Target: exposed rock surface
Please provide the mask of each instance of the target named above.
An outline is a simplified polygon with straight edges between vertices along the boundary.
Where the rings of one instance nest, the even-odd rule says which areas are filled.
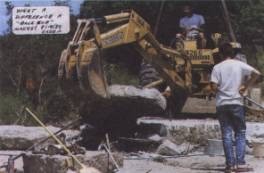
[[[190,144],[188,145],[189,144],[184,144],[178,145],[168,140],[164,140],[162,144],[161,144],[157,150],[157,153],[161,155],[171,156],[183,154],[190,152],[190,150],[192,150],[194,146]]]
[[[215,99],[209,100],[197,98],[188,98],[183,108],[182,112],[195,113],[195,114],[200,113],[215,113],[216,111],[215,103]]]
[[[149,125],[150,126],[154,125],[159,124],[166,126],[168,133],[167,138],[171,140],[174,143],[179,145],[180,144],[188,142],[189,143],[202,145],[206,145],[207,143],[207,139],[221,139],[221,133],[219,123],[217,120],[207,119],[196,120],[192,119],[192,120],[188,119],[184,120],[172,120],[157,118],[152,118],[144,117],[139,119],[138,120],[138,124],[144,124],[145,126]],[[247,132],[246,130],[247,139],[251,142],[257,141],[258,139],[263,138],[264,134],[264,124],[260,123],[248,122],[247,125]]]
[[[69,156],[55,155],[51,156],[47,155],[35,154],[28,153],[23,157],[24,167],[24,172],[27,173],[67,173],[71,167],[72,168],[78,169],[79,167],[80,166],[73,162],[72,158],[68,157]],[[116,169],[111,159],[109,160],[107,154],[103,152],[93,151],[87,151],[85,155],[79,155],[77,156],[80,161],[85,165],[88,167],[93,167],[97,169],[103,173],[113,172]],[[113,153],[113,156],[117,162],[117,163],[121,168],[123,165],[123,159],[122,155],[117,153]]]
[[[22,153],[22,151],[6,151],[8,150],[2,151],[1,149],[0,154],[0,165],[3,166],[1,165],[6,165],[9,157],[12,155],[14,156],[18,155]],[[16,170],[16,173],[24,173],[23,168],[23,161],[22,157],[20,157],[14,161],[14,166]],[[0,168],[0,173],[6,173],[6,168],[4,167],[2,168]]]
[[[256,109],[252,107],[247,106],[245,110],[246,110],[246,116],[247,114],[246,119],[247,121],[258,122],[264,122],[264,110],[260,109]]]
[[[167,161],[163,163],[157,162],[150,159],[133,159],[134,155],[131,159],[128,158],[124,160],[124,166],[117,172],[120,173],[165,173],[206,173],[210,172],[215,173],[222,173],[225,166],[225,160],[223,156],[213,156],[215,157],[198,155],[199,156],[186,157],[182,157],[176,158],[166,159]],[[254,169],[254,173],[263,173],[264,168],[263,159],[259,158],[255,158],[254,156],[247,155],[246,158],[247,163],[251,165]],[[0,165],[4,164],[8,160],[8,154],[19,154],[19,151],[0,151],[1,154],[7,154],[7,155],[0,155]],[[22,158],[15,161],[15,168],[19,170],[18,173],[22,173],[23,167],[23,162]],[[6,172],[5,169],[0,169],[0,172]],[[78,173],[75,171],[70,171],[67,173]],[[142,157],[149,157],[144,153]],[[196,154],[202,154],[201,152]],[[39,172],[34,172],[37,173]]]
[[[138,99],[143,99],[142,102],[144,102],[144,99],[147,100],[151,101],[153,104],[163,109],[167,108],[166,107],[166,100],[164,96],[156,89],[153,88],[149,89],[148,88],[142,89],[137,88],[133,86],[119,85],[113,85],[109,87],[109,92],[112,97],[124,97]]]
[[[31,146],[39,140],[49,136],[47,132],[41,127],[30,127],[13,125],[9,125],[7,126],[0,126],[0,150],[25,150]],[[78,134],[78,131],[72,130],[67,130],[63,132],[67,135],[67,137],[73,136]],[[55,132],[59,130],[59,128],[48,126],[49,129],[53,132]]]
[[[213,98],[210,100],[203,99],[197,98],[188,98],[182,110],[183,113],[194,114],[197,116],[197,114],[211,114],[210,116],[214,116],[213,115],[211,115],[216,113],[216,106],[215,99]],[[264,110],[259,108],[259,107],[252,103],[253,104],[247,104],[245,111],[246,115],[246,120],[252,122],[264,122]],[[260,102],[259,98],[252,99],[258,103],[262,103],[263,106],[264,104],[264,102]],[[258,97],[259,97],[258,93],[257,96]]]
[[[99,118],[102,123],[102,120],[113,119],[119,119],[119,121],[121,116],[123,121],[130,119],[135,119],[144,115],[159,115],[165,110],[166,106],[166,100],[158,90],[154,89],[140,89],[133,86],[121,85],[113,85],[109,87],[109,92],[112,98],[108,99],[102,99],[104,98],[98,99],[93,100],[93,99],[86,100],[81,109],[81,115],[92,123],[98,123]]]
[[[83,118],[84,122],[87,122],[95,127],[94,131],[88,131],[82,134],[83,138],[82,145],[89,149],[95,149],[98,145],[106,133],[110,133],[110,136],[130,136],[127,134],[134,134],[137,128],[136,123],[137,118],[141,117],[145,115],[162,115],[166,106],[166,100],[158,90],[154,89],[140,89],[133,86],[121,85],[113,85],[109,87],[109,92],[111,96],[111,99],[105,99],[101,98],[97,100],[87,99],[83,104],[80,109],[80,114]]]
[[[153,135],[148,137],[149,140],[157,141],[158,142],[163,140],[163,138],[156,134]]]
[[[142,124],[144,123],[137,125],[137,131],[139,136],[143,138],[147,138],[154,135],[159,135],[161,137],[167,136],[168,135],[168,131],[165,125],[161,124],[152,124],[151,126],[148,124]]]

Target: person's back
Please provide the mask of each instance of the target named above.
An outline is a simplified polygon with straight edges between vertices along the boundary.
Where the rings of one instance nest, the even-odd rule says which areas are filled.
[[[250,75],[252,71],[255,71],[255,69],[248,65],[240,61],[239,61],[232,59],[228,59],[224,61],[215,66],[212,74],[212,78],[211,80],[217,83],[218,87],[218,91],[216,97],[217,102],[217,106],[230,104],[234,104],[243,105],[243,100],[241,94],[240,95],[239,90],[240,86],[246,81],[244,81],[245,77]]]
[[[226,163],[226,167],[225,172],[230,173],[234,171],[243,172],[247,171],[252,170],[246,163],[245,158],[245,151],[246,141],[245,137],[246,131],[245,116],[245,112],[242,99],[243,95],[247,89],[255,83],[260,74],[257,70],[247,64],[237,60],[232,59],[234,54],[231,44],[225,43],[220,47],[220,51],[224,57],[224,61],[215,66],[214,67],[211,76],[211,86],[213,91],[216,92],[216,113],[220,123],[223,143],[223,147],[225,152]],[[234,154],[233,145],[233,131],[235,138],[235,148],[236,152]],[[250,76],[250,78],[245,81],[245,76]]]

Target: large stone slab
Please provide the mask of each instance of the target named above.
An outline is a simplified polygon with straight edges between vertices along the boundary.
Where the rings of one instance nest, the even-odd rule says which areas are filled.
[[[10,156],[15,156],[20,154],[24,151],[17,151],[11,150],[13,151],[4,150],[6,151],[0,150],[0,165],[3,166],[1,165],[6,165]],[[22,157],[20,157],[14,161],[14,166],[16,170],[16,173],[24,173],[23,168],[23,161]],[[6,173],[6,172],[5,168],[1,168],[0,171],[0,173]]]
[[[88,97],[83,103],[80,109],[80,114],[83,118],[83,122],[87,122],[95,127],[94,133],[90,130],[87,135],[83,132],[84,141],[83,139],[82,145],[90,149],[95,149],[107,132],[111,136],[130,136],[127,134],[134,134],[136,127],[136,122],[137,118],[148,115],[154,115],[159,116],[163,114],[166,107],[166,100],[158,90],[154,89],[140,89],[133,86],[121,85],[113,85],[109,87],[109,92],[112,98],[108,99],[98,98],[96,101],[94,98]],[[88,139],[93,137],[95,139]]]
[[[111,99],[97,98],[88,98],[82,103],[80,114],[90,122],[96,124],[101,121],[108,119],[117,119],[121,117],[123,121],[130,119],[135,119],[142,116],[147,115],[158,115],[166,109],[167,103],[165,98],[158,90],[154,89],[140,89],[133,86],[121,85],[113,85],[108,88]]]
[[[122,97],[126,98],[137,99],[140,103],[141,104],[148,101],[152,103],[152,104],[157,106],[164,110],[166,109],[166,100],[164,96],[156,89],[152,88],[146,88],[142,89],[134,87],[135,86],[119,85],[111,85],[109,88],[109,92],[111,96],[111,97],[115,98]]]
[[[193,148],[194,146],[186,144],[178,145],[168,140],[164,140],[163,142],[158,148],[156,152],[161,155],[172,156],[183,154],[190,152]]]
[[[79,165],[73,162],[72,158],[67,156],[59,155],[49,155],[37,154],[27,153],[23,158],[24,168],[24,172],[27,173],[66,173],[72,168],[78,169]],[[102,173],[109,173],[113,172],[116,168],[113,163],[113,162],[108,156],[105,152],[93,151],[87,151],[85,155],[77,155],[77,157],[82,163],[88,167],[93,167],[97,169]],[[121,168],[123,165],[123,157],[122,155],[117,153],[113,153],[113,156],[117,162],[117,163]]]
[[[221,139],[221,133],[219,123],[217,120],[207,119],[199,119],[173,120],[166,119],[156,118],[143,117],[138,119],[138,124],[144,124],[144,126],[150,125],[148,126],[150,126],[159,124],[165,126],[167,129],[168,133],[167,138],[177,144],[180,144],[188,142],[188,143],[195,144],[203,145],[207,144],[207,139]],[[257,141],[260,139],[264,138],[264,123],[252,122],[248,122],[247,125],[247,130],[246,134],[249,141]]]
[[[14,125],[3,125],[5,126],[0,126],[0,150],[25,150],[41,139],[42,139],[49,136],[47,132],[41,127],[30,127]],[[78,134],[79,132],[76,130],[67,130],[63,132],[65,133],[67,137],[70,137]],[[49,129],[53,132],[55,132],[59,130],[59,128],[48,126]]]

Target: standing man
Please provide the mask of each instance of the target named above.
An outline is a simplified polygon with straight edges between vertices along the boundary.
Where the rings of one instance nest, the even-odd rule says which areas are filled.
[[[226,161],[226,172],[230,173],[235,170],[235,166],[237,166],[237,171],[248,171],[249,168],[245,161],[245,153],[246,141],[245,136],[246,130],[245,117],[245,113],[243,103],[243,95],[246,90],[255,83],[259,76],[260,76],[260,72],[247,64],[233,59],[233,48],[229,43],[225,43],[220,47],[220,51],[224,58],[222,62],[214,66],[211,76],[211,86],[214,92],[216,92],[216,108],[221,128],[224,149]],[[234,155],[233,146],[233,133],[234,131],[235,139],[236,151]],[[245,80],[245,76],[251,76],[246,82]]]

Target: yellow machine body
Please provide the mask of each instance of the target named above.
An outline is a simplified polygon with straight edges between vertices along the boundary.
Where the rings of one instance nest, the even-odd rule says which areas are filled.
[[[72,83],[76,83],[79,87],[79,92],[105,98],[109,98],[108,87],[102,66],[101,57],[101,52],[110,48],[117,48],[120,46],[130,44],[142,57],[146,61],[152,64],[166,83],[169,85],[172,90],[176,90],[180,88],[186,90],[191,95],[204,95],[208,94],[209,78],[209,69],[214,65],[213,50],[209,49],[197,49],[196,45],[196,41],[184,41],[184,50],[177,50],[160,44],[152,33],[150,26],[145,20],[134,11],[124,12],[116,14],[105,16],[100,21],[106,25],[116,24],[113,28],[101,33],[99,27],[98,20],[94,19],[86,19],[78,20],[78,25],[74,37],[67,47],[62,53],[58,71],[58,75],[61,82]],[[195,82],[199,89],[195,91],[192,90],[193,80],[192,76],[193,72],[197,72],[200,76],[200,81]]]

